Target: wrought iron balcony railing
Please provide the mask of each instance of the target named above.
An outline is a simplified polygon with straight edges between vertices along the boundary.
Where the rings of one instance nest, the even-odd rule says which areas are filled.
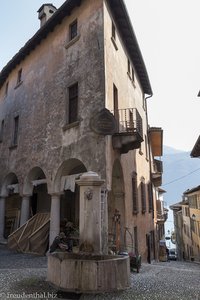
[[[113,111],[113,115],[114,115],[117,125],[117,129],[115,134],[114,134],[112,138],[113,146],[114,149],[118,149],[121,153],[126,153],[131,150],[136,149],[138,149],[141,145],[142,140],[143,142],[143,133],[142,118],[136,108],[129,108],[125,109],[121,109]]]
[[[115,111],[113,111],[114,116],[118,124],[118,132],[121,133],[135,133],[137,132],[142,138],[143,136],[143,132],[142,119],[137,109],[135,108],[128,108],[124,109],[119,109]]]

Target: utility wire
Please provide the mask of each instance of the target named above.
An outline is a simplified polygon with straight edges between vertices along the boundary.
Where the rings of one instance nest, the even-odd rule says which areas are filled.
[[[176,179],[174,179],[174,180],[163,185],[164,186],[168,185],[182,179],[200,170],[200,168],[199,168],[195,170],[194,170],[187,174]]]

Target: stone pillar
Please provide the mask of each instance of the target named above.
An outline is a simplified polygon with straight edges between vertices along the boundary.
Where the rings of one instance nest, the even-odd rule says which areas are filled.
[[[55,237],[59,234],[60,230],[60,194],[58,193],[51,195],[51,204],[50,221],[50,232],[49,241],[49,245],[51,245]]]
[[[20,222],[20,226],[21,226],[28,221],[30,214],[30,195],[24,195],[22,196],[21,211]]]
[[[4,237],[5,221],[5,196],[0,196],[0,239],[1,241],[5,240]]]
[[[105,181],[101,180],[97,173],[91,172],[87,172],[82,175],[76,182],[80,187],[80,214],[79,221],[80,241],[80,245],[79,250],[82,252],[89,253],[102,254],[101,224],[101,187],[104,182]]]

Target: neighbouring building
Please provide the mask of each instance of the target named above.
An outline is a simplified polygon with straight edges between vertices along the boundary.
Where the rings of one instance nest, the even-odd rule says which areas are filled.
[[[102,225],[103,253],[107,251],[107,246],[136,251],[141,254],[144,261],[157,258],[158,225],[164,222],[165,212],[159,208],[159,216],[157,217],[158,188],[161,184],[162,174],[162,163],[160,159],[162,155],[163,131],[158,127],[150,127],[148,123],[146,99],[152,96],[152,90],[143,58],[123,0],[67,0],[58,10],[51,4],[44,4],[38,11],[41,27],[35,34],[6,65],[0,73],[0,156],[0,239],[6,238],[15,230],[40,213],[49,214],[50,224],[44,239],[49,235],[50,243],[67,221],[73,222],[74,226],[79,226],[79,208],[79,188],[76,181],[83,172],[92,171],[98,173],[105,182],[102,192]],[[39,219],[36,224],[42,225]],[[27,233],[26,239],[31,235]]]
[[[175,232],[176,232],[177,246],[179,257],[181,259],[189,260],[194,261],[200,261],[200,186],[195,187],[184,192],[183,196],[183,200],[177,204],[172,205],[171,208],[174,212]]]
[[[174,222],[174,230],[176,246],[177,256],[178,260],[182,260],[184,256],[184,252],[183,235],[183,224],[182,207],[182,202],[179,202],[170,206],[170,209],[173,210]]]

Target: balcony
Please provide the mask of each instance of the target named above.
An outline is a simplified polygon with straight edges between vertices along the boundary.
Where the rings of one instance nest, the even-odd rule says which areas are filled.
[[[120,109],[116,111],[113,113],[115,118],[117,122],[117,133],[114,133],[112,137],[112,144],[114,149],[119,150],[121,154],[127,153],[127,152],[131,150],[140,148],[141,144],[143,140],[143,132],[142,119],[139,113],[136,108],[129,108],[127,109]]]
[[[164,208],[163,206],[163,202],[159,200],[156,200],[156,204],[157,218],[157,223],[163,224],[165,221],[166,223],[166,221],[168,217],[168,209]]]
[[[157,187],[161,186],[162,182],[163,165],[163,162],[160,160],[154,159],[153,164],[152,177],[152,181],[154,185],[155,186]]]

